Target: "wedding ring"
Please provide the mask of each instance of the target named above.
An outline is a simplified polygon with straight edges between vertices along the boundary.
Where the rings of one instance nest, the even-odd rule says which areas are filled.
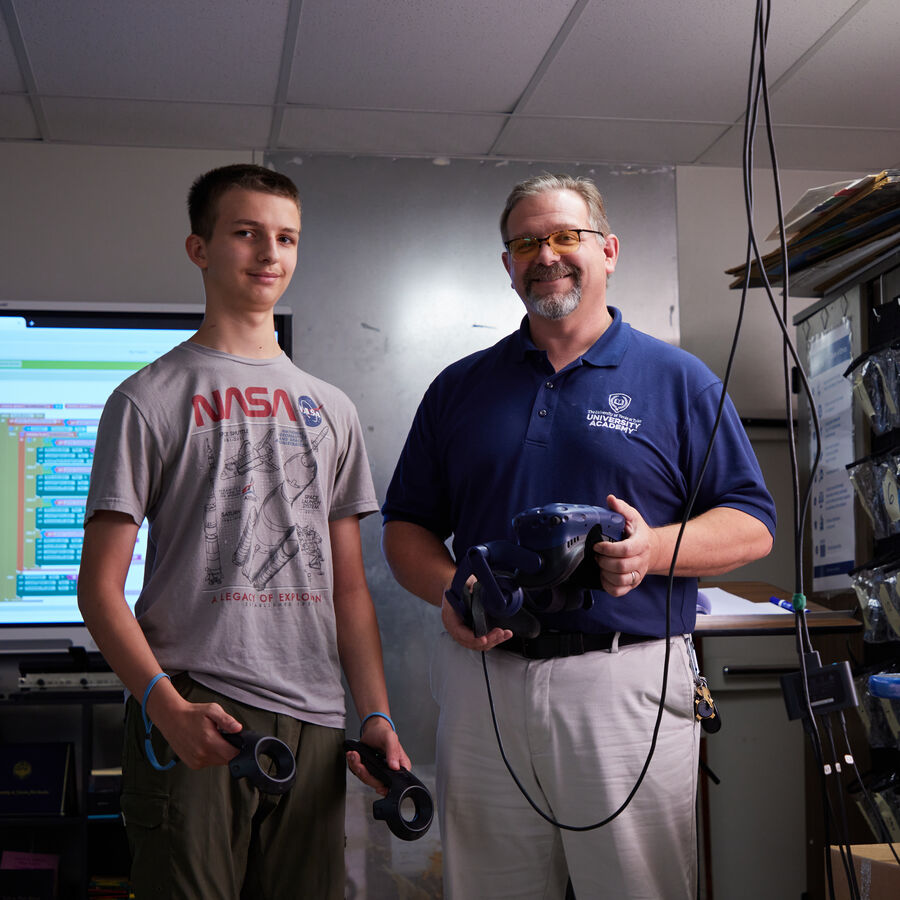
[[[631,581],[631,586],[633,587],[637,582],[638,578],[638,574],[636,571],[632,571],[631,576],[632,576]]]

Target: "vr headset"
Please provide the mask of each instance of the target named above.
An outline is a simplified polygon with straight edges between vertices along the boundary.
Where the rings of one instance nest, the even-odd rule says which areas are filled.
[[[539,614],[589,608],[593,603],[589,590],[601,587],[600,572],[591,556],[591,546],[602,541],[620,541],[626,524],[623,516],[601,507],[560,503],[554,503],[522,511],[511,520],[517,543],[501,540],[472,546],[461,560],[447,597],[451,605],[477,635],[484,635],[493,627],[503,627],[524,638],[535,638],[540,632]],[[477,579],[472,587],[468,583],[473,575]]]

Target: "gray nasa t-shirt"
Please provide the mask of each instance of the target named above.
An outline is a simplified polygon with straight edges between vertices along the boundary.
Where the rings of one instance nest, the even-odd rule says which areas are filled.
[[[298,369],[285,355],[269,361],[240,358],[186,342],[127,379],[109,398],[99,425],[85,521],[98,509],[125,512],[139,523],[147,517],[150,533],[143,588],[136,606],[136,616],[162,667],[170,672],[187,671],[200,682],[239,701],[331,727],[344,725],[344,699],[336,641],[329,521],[378,510],[356,409],[342,391]]]

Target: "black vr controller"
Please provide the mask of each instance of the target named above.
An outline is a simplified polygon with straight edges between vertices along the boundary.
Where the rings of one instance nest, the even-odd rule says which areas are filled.
[[[393,834],[402,840],[413,841],[423,836],[430,826],[433,816],[433,801],[430,793],[421,781],[404,768],[393,770],[387,765],[384,755],[374,748],[360,741],[344,740],[344,750],[358,752],[362,762],[370,774],[381,782],[388,790],[388,794],[373,803],[373,817],[377,820],[384,820]],[[404,817],[401,807],[406,800],[412,803],[414,811],[412,818]]]
[[[460,562],[447,597],[456,611],[478,636],[499,625],[522,637],[533,638],[540,634],[540,624],[536,614],[584,608],[592,603],[588,589],[601,587],[599,570],[591,558],[589,548],[602,541],[620,541],[624,535],[625,517],[604,508],[586,505],[554,503],[520,512],[511,522],[518,542],[496,541],[471,547]],[[472,589],[466,584],[474,574],[476,581]]]
[[[229,769],[233,778],[237,779],[246,777],[251,784],[264,793],[277,795],[286,793],[293,785],[296,777],[296,765],[293,753],[287,745],[279,739],[271,736],[262,736],[245,728],[241,732],[230,733],[220,732],[223,738],[241,751],[229,763]],[[268,773],[263,757],[268,757],[275,764],[275,775]]]

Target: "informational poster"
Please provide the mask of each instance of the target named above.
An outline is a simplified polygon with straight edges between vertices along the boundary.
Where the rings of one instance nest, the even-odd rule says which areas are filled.
[[[820,427],[821,455],[819,466],[813,478],[812,504],[813,591],[841,591],[851,587],[849,575],[855,564],[855,539],[854,494],[845,467],[853,458],[852,386],[843,374],[852,359],[850,322],[844,319],[839,325],[827,331],[811,336],[808,343],[809,381]],[[810,461],[816,458],[816,434],[810,422]]]

